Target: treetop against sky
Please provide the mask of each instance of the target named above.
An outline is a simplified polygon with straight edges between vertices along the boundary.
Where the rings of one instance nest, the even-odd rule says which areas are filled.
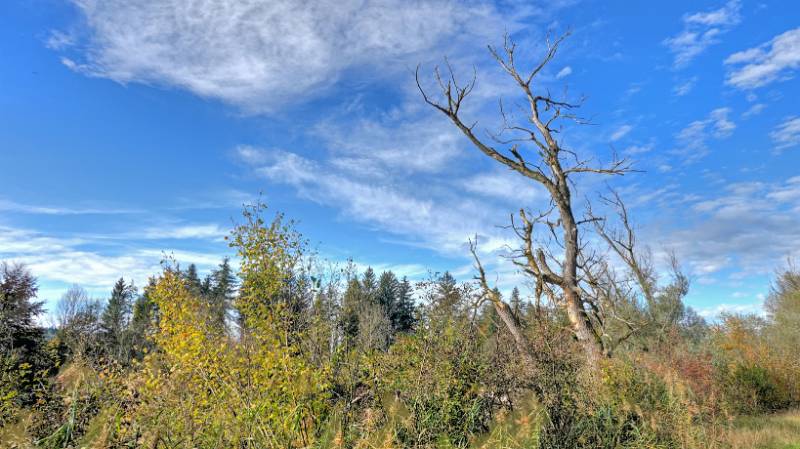
[[[536,90],[582,102],[579,113],[592,124],[563,129],[562,145],[583,156],[606,162],[615,154],[629,158],[637,171],[616,179],[576,178],[576,203],[591,199],[609,183],[625,199],[640,236],[666,268],[668,252],[674,251],[693,283],[687,303],[710,317],[721,311],[759,311],[773,272],[800,249],[800,119],[795,100],[800,94],[800,4],[790,1],[698,1],[650,2],[550,1],[341,1],[335,2],[138,0],[10,1],[0,3],[0,169],[0,258],[26,262],[41,281],[40,298],[53,302],[74,282],[104,297],[121,275],[142,286],[166,253],[206,271],[232,253],[223,239],[243,203],[261,199],[300,222],[299,227],[324,257],[392,270],[413,279],[448,269],[462,280],[474,276],[467,239],[478,234],[480,256],[490,277],[505,291],[522,280],[502,254],[516,239],[506,225],[520,206],[536,210],[548,206],[545,190],[479,154],[447,119],[425,104],[415,84],[414,70],[419,64],[423,85],[434,88],[433,69],[447,58],[458,76],[476,76],[475,88],[462,112],[480,134],[499,130],[498,97],[509,114],[520,113],[516,87],[487,51],[487,45],[502,45],[506,33],[518,44],[517,63],[525,68],[541,59],[549,39],[571,31],[556,57],[539,76]]]

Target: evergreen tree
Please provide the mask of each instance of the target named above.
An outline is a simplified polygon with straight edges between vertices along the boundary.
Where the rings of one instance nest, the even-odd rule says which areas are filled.
[[[521,321],[522,316],[524,312],[519,290],[517,287],[514,287],[511,294],[510,300],[510,304],[512,312],[518,321]]]
[[[152,333],[156,325],[158,314],[157,306],[150,297],[150,292],[156,283],[155,279],[151,278],[148,285],[143,294],[136,299],[132,308],[132,314],[129,326],[130,342],[135,357],[141,358],[145,352],[151,348],[151,344],[147,337]]]
[[[101,317],[101,325],[103,342],[109,355],[116,360],[123,363],[127,362],[130,356],[130,336],[128,331],[128,327],[133,299],[136,294],[136,288],[133,283],[127,284],[122,277],[115,284],[112,290],[111,296],[105,308]]]
[[[36,323],[36,319],[43,311],[43,302],[33,301],[36,296],[38,288],[34,276],[22,265],[10,265],[3,261],[0,265],[0,352],[4,355],[16,354],[22,362],[28,360],[39,351],[44,338],[44,332]]]
[[[369,266],[363,275],[361,285],[361,289],[366,299],[371,302],[375,301],[377,292],[378,284],[376,276],[374,270]]]
[[[31,403],[35,400],[34,385],[43,383],[54,365],[53,361],[44,349],[45,336],[43,329],[36,324],[36,319],[42,312],[42,302],[33,301],[37,292],[36,280],[23,265],[9,265],[2,261],[0,265],[0,428],[13,418],[18,407]]]
[[[229,258],[225,257],[219,266],[207,279],[210,285],[207,296],[208,297],[212,322],[221,329],[225,329],[227,313],[234,299],[237,285],[237,281],[229,262]]]
[[[363,290],[358,278],[355,277],[349,280],[347,287],[342,300],[341,328],[345,339],[349,341],[357,337],[359,325],[359,311],[364,298]]]
[[[453,309],[459,304],[462,298],[455,279],[449,272],[445,272],[436,280],[436,296],[435,301],[437,306],[446,309]]]
[[[395,275],[390,270],[382,273],[379,279],[375,297],[378,304],[383,307],[392,322],[394,328],[394,317],[396,308],[397,296],[399,284]]]
[[[398,285],[397,291],[395,311],[393,318],[396,332],[408,332],[413,330],[416,321],[415,314],[415,308],[414,301],[412,297],[412,288],[410,283],[405,276]]]
[[[200,296],[202,292],[202,282],[199,277],[196,265],[192,263],[184,274],[184,278],[187,288],[189,292],[196,296]]]

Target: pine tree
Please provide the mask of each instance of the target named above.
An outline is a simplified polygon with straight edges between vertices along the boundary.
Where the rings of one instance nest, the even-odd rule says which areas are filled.
[[[512,312],[518,321],[522,321],[523,309],[522,302],[520,297],[520,293],[517,287],[514,287],[511,294],[510,300],[510,304]]]
[[[127,284],[121,277],[115,284],[112,290],[111,296],[101,316],[102,339],[107,352],[113,358],[119,362],[125,363],[129,360],[131,348],[128,327],[131,313],[132,301],[136,294],[136,288],[133,283]]]
[[[148,285],[143,294],[136,299],[132,308],[132,314],[129,326],[130,342],[135,358],[141,358],[145,352],[151,348],[151,344],[148,338],[155,328],[158,315],[158,307],[150,297],[150,292],[154,287],[156,283],[155,279],[151,278]]]
[[[353,277],[348,283],[347,287],[342,300],[341,326],[344,337],[349,341],[358,337],[359,319],[359,312],[364,295],[361,284],[357,278]]]
[[[398,287],[399,287],[396,276],[390,270],[382,273],[379,279],[375,297],[378,304],[383,307],[389,317],[394,325],[394,318],[396,307]]]
[[[34,399],[33,384],[47,377],[54,365],[44,349],[45,337],[43,329],[36,324],[36,319],[43,311],[43,302],[33,301],[38,291],[35,279],[25,266],[16,264],[11,266],[3,261],[0,265],[0,428],[13,414],[13,409],[18,406],[31,403]]]
[[[369,266],[365,272],[364,272],[361,283],[361,288],[363,293],[368,301],[373,302],[376,300],[376,297],[378,285],[377,279],[374,270]]]
[[[202,282],[199,277],[196,265],[192,263],[184,274],[184,277],[187,288],[191,294],[200,297],[202,290]]]
[[[436,280],[436,306],[445,309],[453,309],[457,307],[461,300],[461,293],[458,289],[456,280],[449,272],[445,272]]]
[[[209,301],[209,305],[212,323],[221,329],[225,329],[227,313],[234,298],[236,290],[237,281],[229,262],[229,258],[226,257],[216,270],[214,270],[210,276],[210,285],[207,296]]]
[[[398,285],[397,291],[395,311],[393,318],[396,332],[408,332],[413,330],[416,321],[415,314],[415,307],[412,295],[412,288],[410,283],[405,276]]]
[[[34,276],[22,265],[10,265],[3,261],[0,265],[0,351],[3,355],[14,353],[20,356],[20,359],[25,360],[37,352],[42,344],[44,336],[43,330],[36,323],[36,319],[43,311],[43,302],[33,301],[36,296],[38,288]]]

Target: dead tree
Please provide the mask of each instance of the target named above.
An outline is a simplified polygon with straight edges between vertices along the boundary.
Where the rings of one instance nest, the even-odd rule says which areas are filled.
[[[595,228],[595,232],[607,245],[611,251],[625,267],[630,279],[618,281],[614,279],[614,275],[607,272],[595,277],[589,284],[593,289],[600,285],[605,285],[617,290],[617,297],[621,296],[618,292],[622,285],[631,284],[628,294],[635,294],[644,301],[645,319],[635,323],[631,320],[621,317],[611,309],[609,313],[616,320],[624,323],[629,330],[622,335],[609,340],[606,344],[606,351],[610,353],[614,348],[633,335],[645,332],[655,332],[660,335],[664,334],[670,327],[675,325],[683,311],[681,298],[688,292],[688,280],[681,270],[675,254],[670,253],[669,261],[672,277],[671,284],[660,285],[652,257],[648,249],[640,246],[628,214],[628,210],[618,193],[612,190],[610,196],[600,196],[602,203],[616,211],[618,227],[610,227],[605,219],[595,216],[589,204],[587,214],[591,218]]]
[[[459,84],[448,62],[446,79],[438,68],[433,73],[442,93],[438,99],[428,94],[421,84],[418,66],[416,74],[417,85],[425,102],[448,117],[476,148],[489,157],[544,187],[550,195],[552,209],[533,220],[524,210],[520,211],[521,226],[514,228],[524,242],[519,261],[527,274],[533,276],[540,292],[546,291],[564,308],[576,337],[583,349],[589,366],[595,369],[603,355],[601,334],[590,317],[591,298],[585,297],[578,271],[582,248],[580,239],[581,225],[588,221],[577,219],[573,206],[571,176],[583,173],[610,175],[621,175],[631,170],[628,161],[614,158],[607,166],[593,166],[590,160],[582,160],[573,152],[563,147],[557,136],[561,129],[561,120],[582,121],[571,112],[580,105],[552,98],[549,93],[541,93],[534,85],[536,78],[553,58],[566,34],[553,42],[548,42],[546,54],[532,70],[524,74],[518,69],[515,59],[515,44],[506,36],[502,52],[489,45],[489,52],[520,89],[526,105],[524,109],[525,119],[522,124],[511,123],[501,104],[500,111],[504,125],[501,133],[483,138],[475,133],[476,123],[467,124],[461,116],[462,105],[475,86],[475,76],[465,85]],[[557,258],[545,248],[534,246],[534,226],[537,222],[548,225],[560,248]],[[507,306],[498,298],[492,301],[500,316]],[[519,330],[513,324],[506,322],[515,338]],[[484,290],[488,286],[483,278]],[[551,213],[558,216],[550,219]]]

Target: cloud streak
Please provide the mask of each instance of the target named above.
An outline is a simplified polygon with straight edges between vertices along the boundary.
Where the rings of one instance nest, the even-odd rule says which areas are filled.
[[[82,40],[64,39],[65,33],[55,33],[52,40],[64,55],[61,59],[68,68],[87,75],[106,78],[125,84],[133,82],[178,87],[204,97],[218,99],[249,112],[266,112],[291,102],[303,102],[322,93],[335,84],[344,72],[353,73],[356,68],[384,77],[401,72],[418,61],[432,49],[477,39],[482,42],[496,38],[494,31],[516,27],[514,17],[500,14],[492,2],[473,0],[461,3],[444,0],[331,1],[305,2],[294,0],[214,0],[199,2],[180,0],[72,0],[83,16],[85,27]],[[531,9],[521,4],[515,10],[523,13]]]
[[[684,68],[689,65],[691,61],[702,53],[709,47],[720,42],[720,36],[728,31],[739,23],[741,19],[740,12],[742,3],[738,0],[731,0],[719,9],[705,12],[698,12],[684,15],[682,19],[684,28],[680,33],[664,40],[663,44],[674,54],[673,66],[675,70]]]
[[[753,89],[765,86],[776,81],[793,78],[795,72],[800,66],[800,28],[795,28],[779,35],[768,42],[756,47],[732,54],[725,60],[725,64],[733,68],[726,77],[726,84],[742,89]]]

